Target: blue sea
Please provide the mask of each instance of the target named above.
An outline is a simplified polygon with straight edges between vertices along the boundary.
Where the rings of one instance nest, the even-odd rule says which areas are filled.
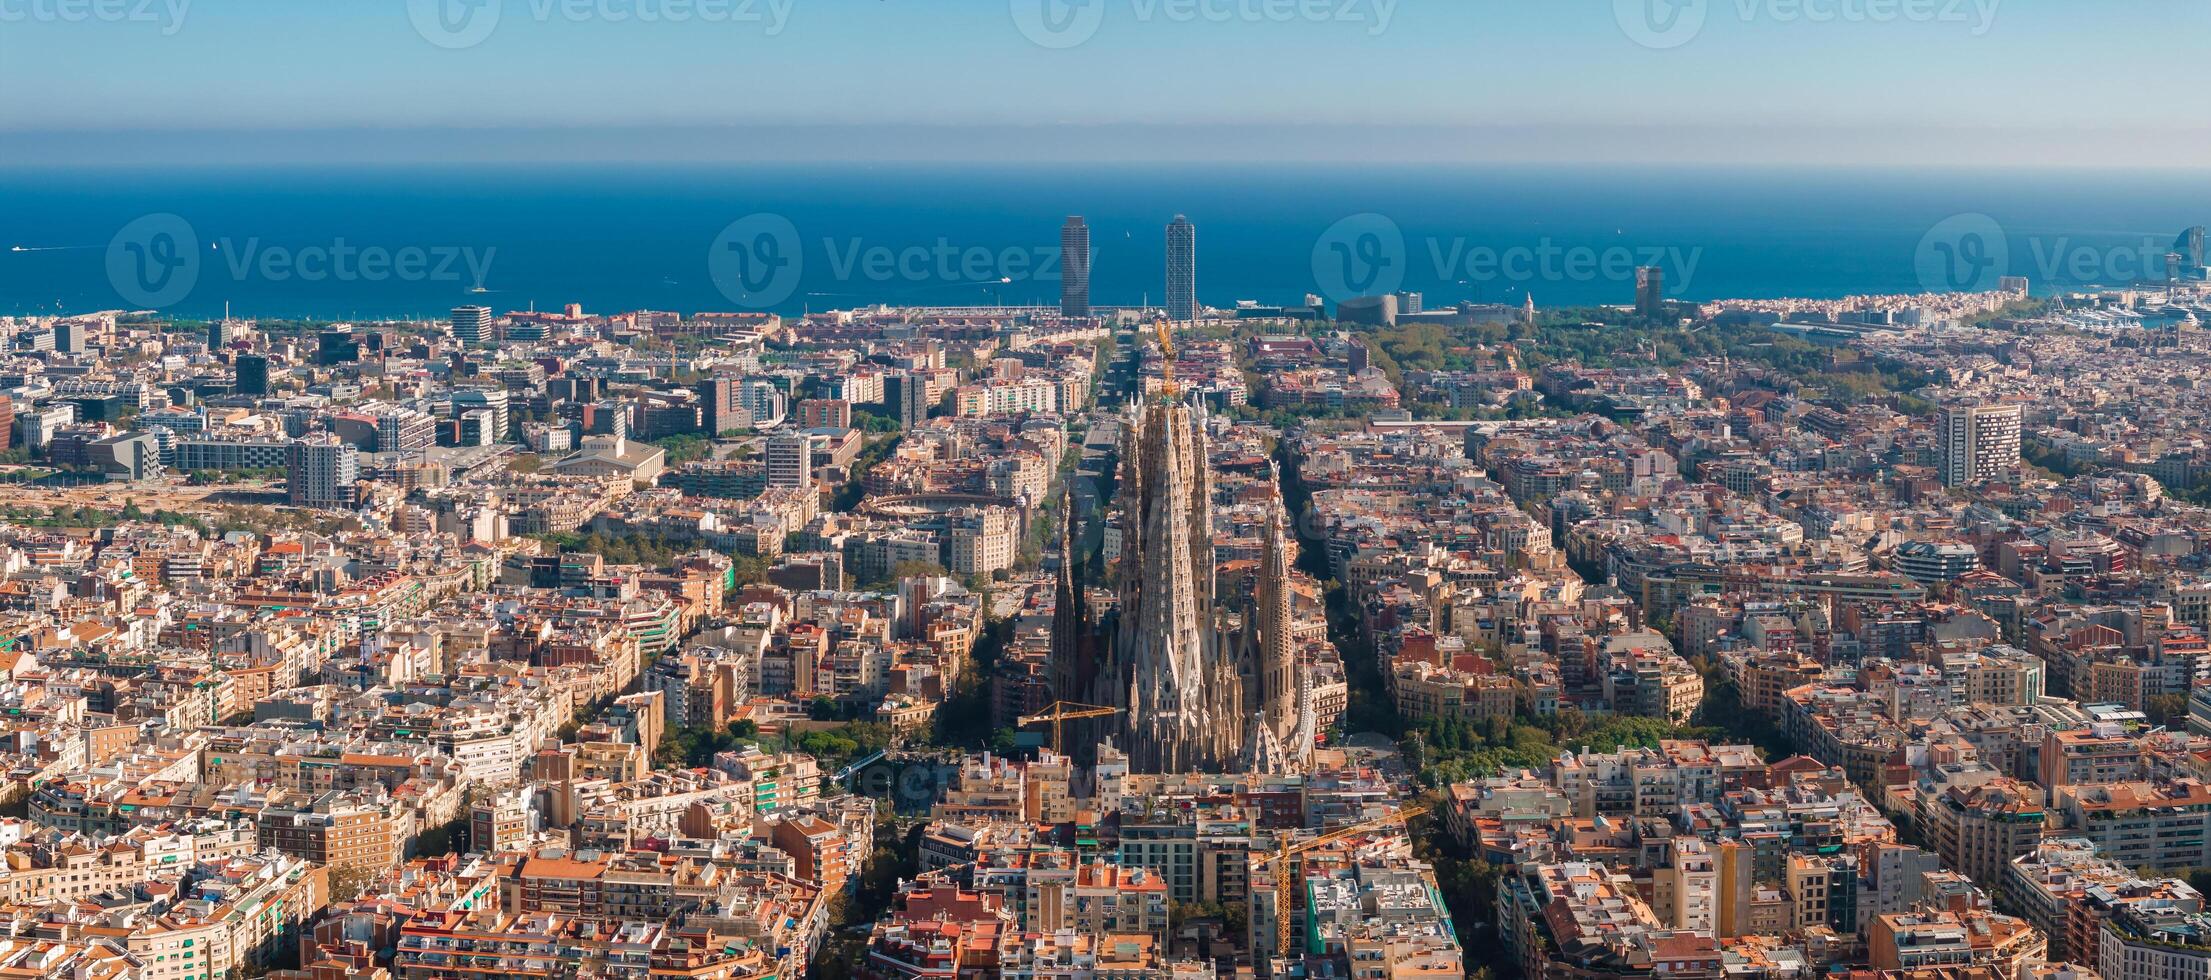
[[[963,167],[930,165],[600,167],[486,166],[281,169],[0,170],[0,314],[153,307],[180,314],[347,319],[435,316],[462,302],[515,310],[581,304],[587,311],[847,308],[866,304],[951,305],[1057,303],[1061,220],[1080,213],[1092,229],[1093,301],[1100,306],[1163,302],[1166,223],[1181,213],[1198,226],[1198,298],[1208,305],[1299,303],[1305,296],[1392,287],[1423,293],[1428,306],[1473,301],[1552,306],[1632,302],[1635,265],[1660,266],[1675,298],[1826,297],[1942,288],[1929,257],[1968,263],[1967,272],[2029,276],[2037,292],[2163,278],[2163,253],[2186,226],[2211,223],[2211,172],[1959,171],[1483,166],[1234,166]]]

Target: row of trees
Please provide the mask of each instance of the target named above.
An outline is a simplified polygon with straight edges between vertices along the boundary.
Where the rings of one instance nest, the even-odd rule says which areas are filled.
[[[1550,717],[1510,719],[1488,718],[1477,721],[1454,717],[1428,717],[1410,726],[1401,743],[1409,764],[1428,786],[1441,786],[1515,769],[1542,769],[1566,751],[1612,752],[1624,747],[1654,748],[1667,739],[1726,739],[1727,732],[1714,728],[1676,724],[1666,719],[1612,714],[1595,720],[1569,705]]]
[[[704,727],[681,727],[666,733],[654,753],[654,763],[661,768],[700,768],[708,766],[716,754],[758,741],[758,726],[750,720],[740,720],[720,729]]]
[[[666,457],[665,462],[669,467],[711,458],[713,451],[713,442],[704,436],[695,434],[680,434],[652,440],[652,444],[662,449]]]
[[[611,535],[596,531],[588,533],[562,532],[538,535],[534,538],[564,553],[586,553],[599,555],[614,564],[634,564],[658,567],[670,564],[679,556],[700,550],[695,542],[680,543],[653,536],[631,534]]]

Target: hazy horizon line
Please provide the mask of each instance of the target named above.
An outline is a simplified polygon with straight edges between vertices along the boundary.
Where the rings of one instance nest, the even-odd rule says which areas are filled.
[[[1313,123],[1219,124],[1038,123],[990,125],[824,123],[724,123],[555,126],[526,124],[491,127],[444,125],[149,129],[55,128],[0,129],[12,147],[0,170],[158,166],[484,164],[825,164],[1057,166],[1194,164],[1253,165],[1345,164],[1792,168],[2173,171],[2206,169],[2192,161],[2211,153],[2211,130],[2113,128],[2093,131],[1999,127],[1559,125],[1520,124],[1434,125]]]

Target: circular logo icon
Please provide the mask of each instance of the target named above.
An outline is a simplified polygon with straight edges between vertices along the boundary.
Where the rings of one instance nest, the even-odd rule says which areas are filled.
[[[1323,295],[1336,303],[1394,293],[1403,285],[1407,271],[1406,243],[1402,230],[1392,218],[1376,213],[1363,213],[1339,220],[1320,236],[1313,249],[1312,264],[1315,281]]]
[[[1952,216],[1935,225],[1921,239],[1915,252],[1915,270],[1920,284],[1926,292],[1985,292],[1997,289],[2002,278],[2009,274],[2010,260],[2008,239],[2001,225],[1987,214],[1970,213]]]
[[[1092,38],[1103,24],[1106,0],[1010,0],[1010,12],[1017,27],[1031,42],[1048,49],[1062,50],[1079,46]]]
[[[500,19],[502,0],[408,0],[409,18],[416,32],[431,44],[449,50],[471,49],[487,40],[497,27]]]
[[[793,222],[779,214],[753,214],[732,223],[718,235],[710,249],[707,262],[709,276],[723,295],[737,305],[751,309],[767,309],[788,300],[800,284],[804,265],[800,236]]]
[[[193,290],[200,272],[199,241],[190,223],[176,214],[164,213],[142,216],[120,229],[107,246],[106,267],[111,286],[127,303],[147,309],[161,309],[179,302]]]
[[[1614,0],[1616,20],[1625,34],[1637,44],[1653,50],[1667,50],[1687,44],[1701,32],[1708,15],[1708,0]]]

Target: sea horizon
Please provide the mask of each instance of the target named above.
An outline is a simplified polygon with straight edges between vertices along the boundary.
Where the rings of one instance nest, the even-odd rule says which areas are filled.
[[[2001,243],[2002,272],[2028,277],[2038,293],[2156,280],[2162,252],[2183,228],[2211,222],[2211,173],[2174,169],[1740,166],[1232,163],[992,165],[886,162],[873,164],[429,164],[0,168],[0,314],[25,315],[152,307],[181,317],[236,316],[333,320],[436,318],[455,305],[482,303],[502,312],[577,303],[594,312],[768,309],[787,314],[872,305],[1054,305],[1061,220],[1081,214],[1092,232],[1094,303],[1114,307],[1162,301],[1165,225],[1180,213],[1198,225],[1198,298],[1209,306],[1293,304],[1348,289],[1327,266],[1358,255],[1336,237],[1398,239],[1396,290],[1421,292],[1430,307],[1470,302],[1575,306],[1632,302],[1635,265],[1665,268],[1669,295],[1680,300],[1812,298],[1928,291],[1927,247],[1962,228]],[[117,288],[114,259],[149,218],[198,242],[199,268],[190,289],[149,304]],[[784,290],[742,291],[717,259],[736,234],[752,242],[764,226],[789,245],[773,259],[798,267]],[[383,257],[362,269],[343,266],[364,253]]]

